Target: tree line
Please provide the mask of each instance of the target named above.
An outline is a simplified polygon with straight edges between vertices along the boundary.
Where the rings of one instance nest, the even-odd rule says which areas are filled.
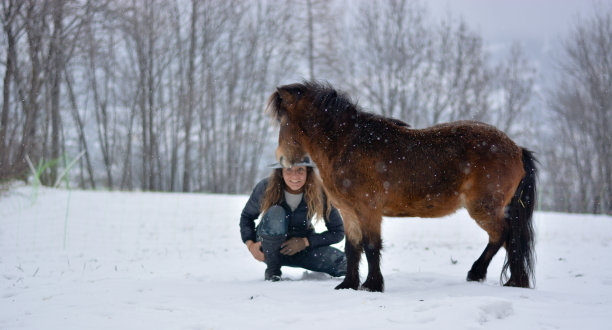
[[[1,0],[0,74],[3,74],[0,125],[0,181],[28,178],[35,171],[44,185],[55,185],[65,173],[72,184],[85,189],[105,189],[230,193],[247,193],[263,174],[277,136],[264,111],[268,97],[277,85],[307,79],[325,80],[346,91],[368,111],[399,118],[418,128],[449,120],[472,119],[494,124],[524,146],[534,150],[541,160],[541,204],[545,209],[577,212],[612,213],[612,165],[610,129],[612,71],[611,8],[599,8],[569,31],[559,49],[557,81],[550,90],[541,91],[535,66],[527,57],[520,43],[512,45],[503,59],[492,59],[481,36],[465,22],[450,15],[434,20],[424,2],[403,0],[346,2],[313,0],[270,1],[208,0],[46,0]]]

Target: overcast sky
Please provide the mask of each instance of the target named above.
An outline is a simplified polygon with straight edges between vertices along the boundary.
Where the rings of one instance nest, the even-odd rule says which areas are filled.
[[[577,13],[584,15],[591,13],[592,1],[588,0],[428,0],[426,2],[434,15],[442,15],[449,8],[454,15],[462,17],[487,40],[492,42],[518,40],[550,40],[564,34],[575,20]]]
[[[568,38],[570,32],[580,18],[591,17],[596,3],[607,9],[612,8],[612,0],[424,0],[433,18],[444,18],[450,10],[453,18],[462,18],[469,26],[483,37],[486,49],[495,61],[505,58],[508,54],[508,50],[514,41],[520,42],[529,61],[537,69],[537,77],[535,83],[537,92],[532,103],[545,102],[545,91],[554,86],[558,79],[558,63],[562,40]],[[540,105],[534,109],[544,109]]]
[[[507,54],[507,49],[513,41],[518,41],[523,45],[526,54],[538,70],[542,82],[550,82],[555,69],[552,54],[559,49],[560,41],[567,36],[571,28],[580,16],[590,16],[593,12],[593,4],[597,2],[603,4],[608,8],[612,4],[612,0],[425,0],[434,18],[444,17],[449,10],[453,17],[461,17],[467,22],[468,26],[483,36],[486,47],[494,58]]]
[[[454,17],[462,17],[472,29],[474,29],[482,35],[489,50],[494,53],[515,41],[521,42],[526,48],[528,55],[539,61],[549,56],[551,51],[568,32],[579,16],[589,16],[593,11],[593,4],[597,2],[610,5],[611,0],[427,0],[426,2],[434,17],[442,17],[449,9]]]

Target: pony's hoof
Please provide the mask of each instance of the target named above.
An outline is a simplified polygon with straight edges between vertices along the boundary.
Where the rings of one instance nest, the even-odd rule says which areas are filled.
[[[468,273],[466,280],[469,281],[479,282],[483,282],[486,278],[486,271],[485,273],[477,272],[470,270]]]
[[[342,283],[335,287],[335,290],[346,289],[350,289],[357,290],[359,287],[359,282],[354,283],[354,282],[345,280]]]
[[[512,279],[511,277],[511,279],[507,281],[504,285],[504,286],[513,287],[530,288],[530,285],[528,280],[520,280]]]
[[[384,290],[384,285],[382,281],[365,281],[361,287],[361,289],[366,291],[373,292],[383,292]]]

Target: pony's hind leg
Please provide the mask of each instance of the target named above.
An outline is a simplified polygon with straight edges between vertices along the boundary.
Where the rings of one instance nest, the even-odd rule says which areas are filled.
[[[491,193],[485,190],[482,193],[471,195],[477,197],[468,200],[467,208],[470,215],[482,229],[486,231],[489,237],[489,241],[481,255],[474,263],[467,276],[467,281],[483,281],[486,277],[487,273],[487,269],[492,259],[504,244],[507,236],[507,223],[504,218],[504,195],[498,192]]]
[[[499,240],[495,242],[489,240],[489,242],[481,255],[474,263],[467,276],[467,281],[483,281],[486,277],[488,267],[492,259],[496,254],[499,250],[503,244],[503,240]]]

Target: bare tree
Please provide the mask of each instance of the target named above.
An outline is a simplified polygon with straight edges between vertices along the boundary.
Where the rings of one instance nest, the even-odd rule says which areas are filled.
[[[359,10],[359,17],[354,30],[358,36],[361,36],[355,44],[355,57],[360,63],[354,65],[356,85],[355,89],[362,90],[369,105],[385,116],[392,116],[414,123],[419,119],[416,112],[421,106],[417,85],[422,79],[424,63],[431,51],[432,37],[424,20],[426,9],[414,1],[398,0],[394,0],[386,2],[363,2]]]
[[[136,113],[132,113],[130,124],[134,118],[140,119],[140,134],[141,152],[140,165],[141,171],[139,176],[141,188],[145,190],[159,190],[162,186],[161,151],[160,147],[163,134],[159,129],[164,129],[163,121],[164,93],[162,84],[168,65],[169,54],[171,50],[167,43],[172,33],[168,23],[171,10],[167,4],[161,1],[146,0],[148,1],[134,1],[123,13],[119,13],[123,31],[131,64],[127,74],[131,75],[131,80],[134,84],[127,92],[131,93],[130,98],[134,99]]]
[[[50,158],[54,160],[58,160],[60,156],[60,127],[61,123],[60,106],[60,96],[61,76],[63,72],[64,58],[64,26],[63,22],[64,16],[64,1],[60,0],[54,0],[51,5],[51,14],[53,22],[53,30],[49,50],[49,60],[50,66],[48,70],[49,72],[50,95],[51,101],[51,120],[52,124],[51,131],[51,151]],[[50,167],[49,180],[50,184],[55,183],[58,173],[57,166]]]
[[[231,193],[250,189],[254,182],[265,139],[269,130],[269,124],[263,114],[266,98],[270,91],[290,69],[291,57],[294,53],[294,32],[288,23],[293,12],[282,6],[264,1],[243,2],[237,1],[204,8],[204,16],[201,21],[204,26],[201,45],[202,49],[202,73],[200,77],[203,88],[203,99],[199,113],[200,124],[199,147],[200,190]],[[209,2],[204,6],[212,6]]]
[[[517,135],[529,132],[519,131],[516,124],[523,121],[521,126],[528,126],[524,119],[529,116],[529,108],[534,95],[534,83],[536,71],[529,62],[521,45],[517,43],[513,43],[505,60],[498,65],[496,74],[497,86],[497,93],[499,93],[499,101],[494,101],[499,103],[493,106],[494,117],[492,121],[496,126],[508,134],[513,135]]]
[[[451,16],[441,22],[434,37],[432,50],[428,56],[424,78],[421,95],[426,110],[418,115],[428,119],[424,124],[431,125],[443,121],[462,120],[469,119],[486,121],[490,105],[492,75],[488,65],[488,59],[483,47],[483,42],[481,37],[469,29],[466,23],[462,20],[455,22]]]
[[[359,19],[355,30],[358,35],[354,50],[359,63],[353,66],[357,74],[355,78],[356,84],[355,89],[364,92],[366,102],[375,111],[387,116],[397,117],[408,122],[414,126],[423,126],[451,120],[464,119],[486,120],[490,107],[490,102],[492,75],[483,46],[482,38],[471,31],[463,21],[456,23],[450,18],[444,21],[437,27],[429,21],[426,8],[416,1],[394,0],[382,3],[374,2],[364,2],[360,8]]]
[[[191,191],[191,175],[192,171],[191,160],[191,152],[192,148],[191,135],[194,109],[195,107],[195,71],[196,73],[195,61],[197,45],[197,28],[199,13],[199,0],[191,0],[191,16],[189,36],[189,49],[187,75],[187,107],[184,119],[185,137],[184,159],[183,182],[183,192],[187,192]]]
[[[2,3],[2,13],[3,31],[7,40],[5,70],[3,81],[3,101],[0,116],[0,179],[11,176],[24,169],[15,169],[12,164],[10,155],[14,146],[10,144],[9,133],[10,129],[9,124],[11,100],[11,86],[13,81],[18,81],[18,77],[16,61],[17,61],[17,34],[21,31],[22,25],[18,24],[17,17],[22,7],[23,2],[14,0],[4,0]]]
[[[2,128],[0,134],[2,152],[0,158],[0,177],[27,173],[26,157],[36,163],[42,160],[52,165],[39,177],[44,184],[53,184],[57,180],[60,155],[65,148],[63,141],[62,111],[60,104],[64,67],[73,54],[78,33],[80,18],[76,2],[55,0],[46,2],[28,1],[3,1],[2,6],[6,21],[3,27],[8,44],[6,73],[3,88]],[[15,86],[17,102],[13,102],[12,111],[10,86]],[[21,135],[21,139],[16,143],[15,134]],[[19,115],[17,108],[21,108],[23,115]],[[8,172],[1,173],[8,168]]]
[[[577,23],[563,45],[563,53],[559,60],[559,77],[556,88],[549,94],[548,103],[560,120],[556,120],[558,131],[554,138],[570,148],[561,148],[561,157],[572,160],[572,177],[580,180],[580,185],[570,191],[577,197],[573,199],[584,206],[578,211],[612,214],[612,136],[610,132],[612,120],[612,97],[610,93],[612,89],[612,8],[596,7],[591,17]],[[560,185],[554,189],[568,188]]]
[[[336,6],[340,5],[332,1],[322,0],[307,0],[298,2],[285,4],[289,9],[296,8],[296,15],[295,19],[304,26],[295,30],[299,38],[303,40],[304,54],[306,54],[306,60],[308,68],[308,73],[307,77],[312,80],[319,78],[323,78],[326,80],[335,79],[341,79],[344,74],[343,72],[341,47],[338,46],[339,41],[342,40],[342,34],[340,30],[342,19],[341,11]]]
[[[17,168],[26,168],[26,156],[37,160],[42,150],[35,150],[36,145],[35,141],[37,134],[37,123],[41,107],[40,104],[40,93],[43,83],[43,79],[45,56],[45,41],[44,37],[48,28],[47,23],[49,2],[40,3],[34,0],[25,2],[25,30],[27,37],[29,61],[30,61],[29,83],[27,95],[25,96],[23,109],[25,117],[25,122],[21,134],[21,141],[16,159]]]
[[[89,89],[93,97],[92,107],[96,122],[95,126],[106,176],[106,186],[112,189],[114,185],[113,174],[112,170],[113,164],[113,152],[112,139],[115,133],[111,130],[112,120],[110,98],[110,90],[109,86],[112,75],[112,69],[108,66],[111,61],[113,44],[112,39],[112,34],[105,34],[108,30],[94,23],[97,16],[95,12],[95,8],[88,8],[87,12],[88,18],[85,28],[85,44],[83,45],[86,63],[85,71]],[[112,40],[105,40],[110,37]]]
[[[79,112],[77,100],[73,87],[74,83],[73,82],[74,78],[72,78],[69,72],[65,72],[66,86],[69,100],[71,107],[71,112],[76,128],[78,136],[79,148],[83,153],[89,179],[87,180],[91,188],[95,189],[96,187],[94,170],[92,164],[90,153],[86,136],[84,123]],[[85,189],[85,179],[82,171],[81,170],[80,183],[80,187]]]

